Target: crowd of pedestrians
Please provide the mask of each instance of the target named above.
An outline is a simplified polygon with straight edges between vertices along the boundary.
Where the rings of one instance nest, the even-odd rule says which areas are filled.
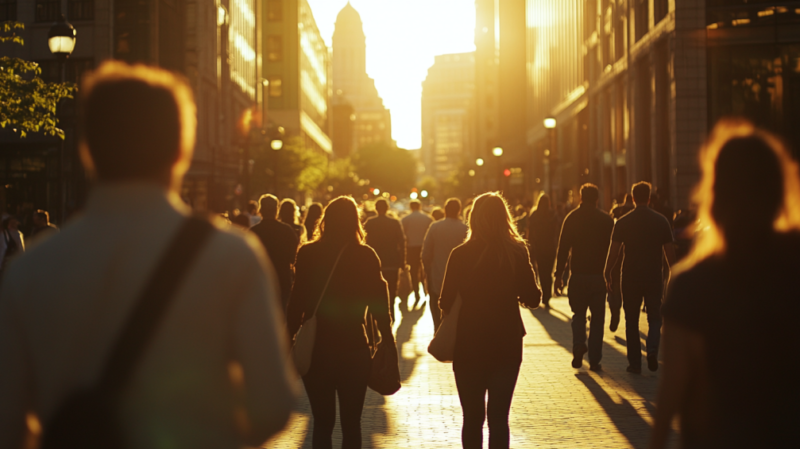
[[[400,282],[407,277],[416,308],[427,292],[435,330],[448,320],[458,320],[452,363],[463,414],[462,447],[482,448],[484,423],[488,421],[490,449],[510,447],[509,412],[522,361],[524,329],[519,307],[536,308],[566,291],[572,311],[572,368],[581,368],[587,352],[590,370],[601,371],[606,306],[609,302],[611,332],[616,332],[624,309],[629,373],[641,374],[640,313],[647,311],[646,362],[652,372],[664,365],[651,447],[663,448],[674,417],[679,416],[684,447],[787,447],[800,416],[794,405],[800,394],[794,376],[798,287],[789,282],[800,270],[800,184],[796,165],[777,139],[745,122],[722,122],[705,148],[697,214],[670,211],[647,182],[638,182],[609,214],[599,208],[601,190],[589,183],[580,188],[580,206],[568,212],[542,193],[535,206],[512,209],[500,193],[486,193],[464,203],[453,197],[429,215],[415,199],[403,216],[385,199],[376,200],[371,218],[350,196],[301,209],[293,199],[266,194],[229,219],[236,227],[194,218],[176,194],[193,153],[194,104],[187,86],[168,72],[110,61],[86,78],[80,98],[85,166],[98,180],[83,215],[59,233],[45,211],[35,211],[31,238],[42,242],[27,250],[16,216],[3,217],[0,244],[0,447],[22,448],[29,412],[42,421],[44,449],[70,438],[88,449],[93,438],[116,438],[130,448],[216,448],[260,445],[286,424],[297,394],[297,374],[288,352],[292,342],[312,325],[315,331],[310,365],[300,373],[313,413],[312,447],[330,449],[338,411],[343,448],[361,448],[361,417],[379,348],[396,349],[392,327]],[[82,417],[88,402],[114,414],[113,424],[99,433]],[[676,270],[663,309],[665,338],[661,344],[664,285]],[[680,240],[696,241],[690,250],[679,245]],[[684,259],[676,269],[676,245]],[[756,184],[740,182],[748,176],[762,181]]]

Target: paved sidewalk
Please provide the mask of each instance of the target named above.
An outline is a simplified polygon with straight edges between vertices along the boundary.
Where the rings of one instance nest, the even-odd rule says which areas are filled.
[[[626,373],[624,318],[617,333],[611,333],[606,325],[603,365],[604,371],[595,373],[588,370],[588,360],[579,371],[570,367],[572,340],[570,325],[571,312],[566,298],[554,298],[549,309],[521,310],[528,334],[525,338],[524,359],[511,410],[511,448],[645,448],[649,437],[658,373],[644,372],[641,376]],[[426,303],[417,310],[409,312],[407,304],[400,304],[395,327],[399,352],[403,387],[395,396],[383,397],[369,390],[362,419],[363,448],[447,448],[460,447],[461,411],[451,365],[439,363],[427,353],[427,346],[433,335],[433,325]],[[311,417],[307,400],[303,397],[287,428],[266,444],[265,448],[311,448]],[[338,425],[334,435],[334,447],[341,447]],[[642,314],[641,331],[647,332],[646,315]],[[488,444],[488,431],[484,430],[484,447]]]

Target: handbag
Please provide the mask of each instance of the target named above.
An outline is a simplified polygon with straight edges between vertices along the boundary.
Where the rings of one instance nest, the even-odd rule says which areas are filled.
[[[160,260],[151,278],[145,286],[114,344],[96,385],[74,391],[60,404],[52,418],[44,426],[41,449],[122,449],[125,444],[117,414],[118,403],[121,395],[138,362],[144,354],[182,281],[191,266],[192,261],[215,229],[208,221],[197,218],[188,218]]]
[[[316,337],[317,321],[316,313],[325,294],[329,284],[344,251],[350,245],[345,245],[339,253],[329,274],[318,300],[311,318],[304,320],[296,335],[294,344],[292,348],[292,357],[297,371],[301,376],[305,376],[308,372],[310,368],[314,345]]]
[[[369,313],[369,326],[370,330],[369,334],[372,335],[373,347],[371,370],[368,382],[368,387],[379,394],[386,396],[392,395],[401,389],[401,381],[399,369],[399,360],[397,348],[394,342],[392,344],[384,343],[382,337],[379,342],[377,335],[377,329],[374,318]]]

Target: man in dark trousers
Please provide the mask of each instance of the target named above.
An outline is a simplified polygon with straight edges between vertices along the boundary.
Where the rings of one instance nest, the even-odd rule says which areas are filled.
[[[379,199],[375,204],[376,216],[369,219],[365,222],[366,243],[375,250],[380,260],[382,274],[388,285],[390,300],[390,313],[394,321],[394,308],[397,291],[399,270],[405,267],[405,236],[400,221],[386,215],[390,204],[384,199]]]
[[[573,368],[581,368],[584,354],[588,351],[591,370],[597,371],[601,369],[602,348],[604,329],[606,290],[603,274],[605,260],[614,222],[609,215],[597,208],[599,189],[594,184],[585,184],[580,188],[581,206],[568,214],[564,222],[560,235],[554,285],[556,292],[560,292],[563,282],[563,273],[569,263],[571,273],[569,279],[569,302],[573,312],[572,326],[573,334]],[[588,349],[586,343],[586,331],[587,309],[591,311],[591,318]]]
[[[620,288],[620,284],[621,266],[622,260],[618,259],[612,270],[612,291],[609,295],[608,302],[611,315],[609,328],[611,332],[616,332],[620,323],[622,303],[622,296]],[[615,222],[634,209],[634,206],[629,193],[624,194],[624,200],[623,204],[619,205],[612,209],[610,216]]]
[[[250,229],[256,234],[266,249],[278,277],[280,288],[280,294],[283,310],[285,311],[291,292],[294,273],[293,268],[299,244],[297,234],[290,226],[277,220],[277,215],[279,204],[277,197],[266,193],[259,200],[262,221]]]
[[[612,292],[612,283],[611,272],[622,249],[623,257],[621,279],[621,288],[626,325],[627,354],[629,362],[628,372],[640,374],[642,354],[639,333],[639,319],[643,301],[647,309],[649,329],[646,344],[648,368],[652,371],[658,370],[658,350],[660,342],[661,316],[661,304],[663,292],[662,262],[665,256],[670,267],[674,263],[675,257],[672,232],[668,221],[664,216],[648,207],[650,199],[651,185],[646,182],[639,182],[633,186],[632,191],[635,209],[618,220],[614,226],[611,245],[608,253],[604,273],[608,291]]]

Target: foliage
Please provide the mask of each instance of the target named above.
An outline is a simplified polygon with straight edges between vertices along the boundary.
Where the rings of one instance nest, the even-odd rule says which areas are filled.
[[[61,99],[73,97],[76,87],[71,83],[47,83],[40,78],[41,70],[37,63],[3,55],[0,59],[0,128],[10,127],[22,137],[31,132],[39,132],[64,139],[64,131],[58,127],[57,106]],[[23,39],[13,31],[17,29],[24,29],[24,25],[17,22],[4,22],[3,27],[4,36],[0,36],[0,43],[12,42],[22,45]]]
[[[357,175],[361,178],[370,180],[370,187],[376,187],[387,192],[404,194],[410,191],[415,185],[417,172],[416,163],[413,157],[408,151],[386,143],[379,143],[363,147],[354,155],[353,160]]]
[[[457,169],[446,179],[442,183],[440,193],[445,197],[458,197],[463,199],[472,196],[474,188],[474,177],[469,177],[470,163],[465,159],[463,159],[458,162]]]
[[[296,192],[310,192],[316,190],[326,178],[328,165],[327,156],[305,146],[302,138],[294,137],[286,140],[281,150],[272,150],[269,145],[269,140],[260,139],[251,148],[250,158],[254,161],[252,173],[250,179],[250,191],[254,196],[269,192],[289,191]]]

